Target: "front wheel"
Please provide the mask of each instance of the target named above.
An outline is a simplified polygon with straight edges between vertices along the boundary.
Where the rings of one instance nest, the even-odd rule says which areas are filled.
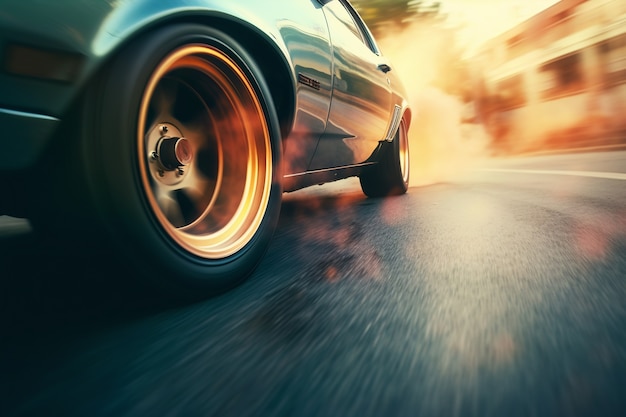
[[[81,200],[112,238],[110,242],[133,260],[142,277],[168,293],[196,296],[226,289],[246,278],[256,266],[267,248],[278,218],[282,193],[280,172],[281,148],[278,119],[267,87],[261,73],[242,47],[224,33],[199,25],[178,25],[161,29],[133,42],[115,59],[97,81],[91,86],[79,108],[80,131],[78,136],[82,176],[86,179],[84,194],[87,198]]]
[[[391,143],[383,143],[379,152],[379,159],[377,164],[363,172],[360,176],[361,187],[364,193],[369,197],[383,197],[393,195],[400,195],[406,193],[408,189],[409,179],[409,161],[408,138],[408,129],[405,121],[402,120],[394,138]]]

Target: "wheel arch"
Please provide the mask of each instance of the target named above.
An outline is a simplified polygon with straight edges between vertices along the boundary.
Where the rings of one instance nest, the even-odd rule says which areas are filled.
[[[404,111],[401,120],[402,120],[406,123],[407,129],[409,129],[411,125],[412,117],[413,116],[412,113],[411,108],[407,106]]]
[[[296,106],[296,84],[294,72],[286,47],[276,40],[278,31],[271,32],[260,23],[255,24],[228,13],[216,11],[196,10],[189,10],[176,13],[164,14],[151,20],[147,18],[127,28],[118,36],[123,40],[109,43],[104,57],[92,70],[90,78],[95,77],[118,52],[136,39],[166,25],[185,24],[199,24],[219,30],[234,39],[246,52],[258,67],[269,89],[279,120],[282,139],[287,137],[292,127],[295,116]]]
[[[276,44],[268,39],[257,30],[244,22],[235,22],[217,18],[199,22],[217,29],[230,36],[242,46],[258,66],[270,91],[275,108],[279,119],[281,135],[283,139],[287,137],[292,127],[295,116],[296,104],[294,72],[291,68],[290,60],[282,53]]]

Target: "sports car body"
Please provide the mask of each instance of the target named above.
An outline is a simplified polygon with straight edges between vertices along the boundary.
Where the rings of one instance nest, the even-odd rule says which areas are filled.
[[[0,208],[5,214],[28,217],[36,230],[82,239],[105,241],[136,262],[143,278],[170,293],[192,295],[225,289],[249,275],[266,251],[278,218],[283,192],[357,175],[367,196],[376,197],[405,193],[408,185],[408,131],[411,115],[402,85],[361,18],[347,0],[158,0],[57,0],[48,2],[0,0],[0,124],[4,133],[0,141],[0,177],[3,181]]]

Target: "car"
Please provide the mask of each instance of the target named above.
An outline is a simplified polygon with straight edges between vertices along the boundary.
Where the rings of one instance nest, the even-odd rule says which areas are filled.
[[[283,193],[347,177],[358,177],[365,195],[375,198],[406,193],[409,176],[408,132],[412,115],[405,90],[390,61],[381,52],[367,26],[348,0],[237,0],[131,0],[127,1],[93,0],[24,1],[3,3],[0,18],[0,123],[4,134],[0,141],[1,213],[28,218],[36,231],[76,242],[109,245],[121,256],[127,256],[142,281],[173,297],[201,297],[227,290],[249,276],[265,254],[277,224]]]

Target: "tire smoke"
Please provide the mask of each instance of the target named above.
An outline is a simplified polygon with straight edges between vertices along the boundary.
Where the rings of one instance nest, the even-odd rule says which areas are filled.
[[[460,98],[447,93],[435,86],[435,80],[446,76],[446,68],[442,67],[440,56],[445,47],[445,38],[426,37],[424,29],[420,27],[415,27],[380,40],[380,48],[393,64],[393,70],[397,71],[406,88],[413,114],[412,124],[409,133],[409,149],[411,156],[411,187],[449,181],[462,177],[487,155],[488,136],[482,125],[472,122],[467,122],[472,116],[472,103],[463,103]]]

